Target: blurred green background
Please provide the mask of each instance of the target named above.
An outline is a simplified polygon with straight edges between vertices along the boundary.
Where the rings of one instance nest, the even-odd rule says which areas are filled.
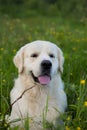
[[[1,15],[2,13],[4,14],[8,14],[13,17],[17,17],[33,15],[37,15],[37,13],[40,15],[44,15],[57,16],[70,17],[81,18],[85,18],[87,15],[87,1],[85,0],[0,0],[0,11]],[[20,14],[21,12],[21,16]]]

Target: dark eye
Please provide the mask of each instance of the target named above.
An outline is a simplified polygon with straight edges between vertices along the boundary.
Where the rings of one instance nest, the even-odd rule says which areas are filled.
[[[52,58],[56,57],[52,54],[50,54],[48,55]]]
[[[38,54],[35,53],[30,56],[34,58],[38,57]]]

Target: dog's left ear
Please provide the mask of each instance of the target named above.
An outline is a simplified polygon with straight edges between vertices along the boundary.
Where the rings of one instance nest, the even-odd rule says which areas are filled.
[[[58,49],[58,58],[59,64],[59,68],[58,68],[61,73],[63,73],[63,70],[64,58],[62,50],[59,48]]]

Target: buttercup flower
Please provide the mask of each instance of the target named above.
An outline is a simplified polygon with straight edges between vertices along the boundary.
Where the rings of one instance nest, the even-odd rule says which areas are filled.
[[[7,127],[7,123],[5,123],[4,126]]]
[[[87,101],[85,101],[84,104],[85,107],[87,107]]]
[[[80,80],[80,84],[83,85],[84,85],[86,81],[84,80]]]
[[[81,130],[81,128],[79,127],[77,127],[77,130]]]
[[[3,51],[4,49],[5,48],[1,48],[0,50]]]
[[[16,50],[16,49],[14,49],[13,51],[15,54]]]
[[[70,129],[67,125],[65,129],[66,130],[70,130]]]
[[[4,80],[3,78],[3,82],[6,82],[5,78]]]
[[[74,51],[78,50],[74,47],[74,48],[71,49]]]
[[[67,118],[67,120],[68,122],[71,118],[69,115]]]

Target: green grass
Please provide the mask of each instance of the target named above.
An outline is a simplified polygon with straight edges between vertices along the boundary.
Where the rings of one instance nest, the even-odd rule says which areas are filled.
[[[22,46],[29,42],[39,39],[44,40],[48,40],[55,43],[63,50],[65,59],[64,70],[63,76],[62,77],[65,83],[65,90],[67,94],[68,100],[68,108],[67,112],[63,115],[61,115],[61,119],[65,120],[64,121],[65,126],[67,130],[87,130],[87,26],[86,22],[82,20],[80,21],[61,18],[55,17],[47,17],[38,16],[23,18],[11,18],[7,15],[3,15],[5,16],[0,16],[0,67],[0,124],[3,128],[1,129],[5,130],[7,127],[7,125],[4,120],[2,122],[1,120],[4,119],[4,114],[7,110],[9,107],[10,98],[9,100],[10,92],[11,88],[12,89],[13,85],[13,81],[16,76],[17,78],[17,70],[13,64],[12,59],[13,61],[13,57],[18,49]],[[55,130],[65,130],[64,126],[63,128],[57,129]],[[26,125],[25,130],[27,130],[27,126]],[[51,127],[51,124],[47,126]],[[84,81],[83,83],[80,81]],[[17,130],[17,128],[13,129]],[[6,112],[9,113],[11,112]]]

